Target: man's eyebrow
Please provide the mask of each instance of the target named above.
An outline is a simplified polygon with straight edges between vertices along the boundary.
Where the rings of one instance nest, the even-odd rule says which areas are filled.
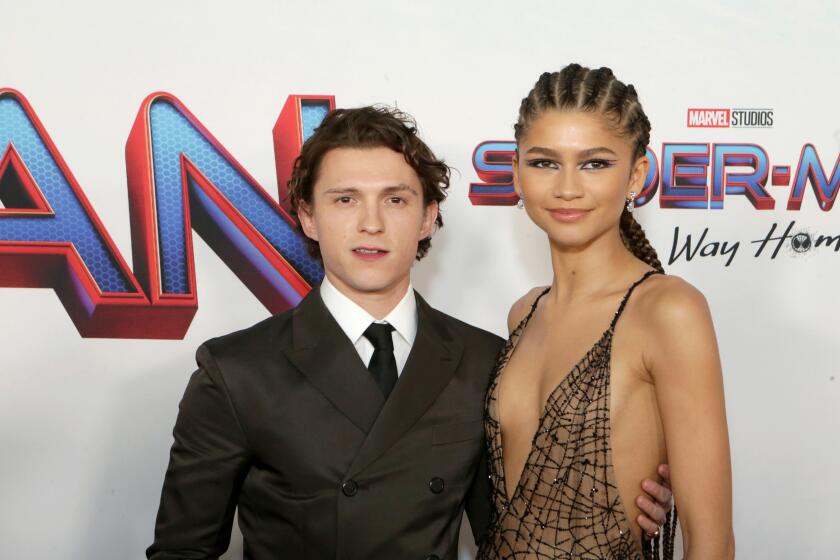
[[[409,192],[415,195],[419,194],[414,188],[405,184],[401,183],[396,185],[387,187],[384,190],[385,193],[390,194],[400,192]]]
[[[340,186],[329,187],[324,190],[324,194],[341,194],[345,195],[350,194],[357,194],[361,191],[358,188],[350,186],[344,187]],[[418,194],[417,190],[410,186],[402,183],[386,187],[382,191],[387,194],[391,194],[401,192],[408,192],[416,195]]]
[[[329,187],[323,192],[326,194],[354,194],[359,192],[358,188],[352,187]]]

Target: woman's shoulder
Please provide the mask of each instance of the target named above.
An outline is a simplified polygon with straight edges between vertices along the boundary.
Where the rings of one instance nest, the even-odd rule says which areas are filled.
[[[699,320],[704,320],[710,316],[708,303],[701,291],[689,282],[679,276],[667,274],[653,275],[647,282],[645,282],[637,297],[638,307],[651,327],[668,330],[676,328],[678,329],[695,323]]]
[[[508,331],[512,332],[516,327],[525,317],[530,311],[534,303],[537,299],[548,287],[534,287],[512,304],[508,316]]]

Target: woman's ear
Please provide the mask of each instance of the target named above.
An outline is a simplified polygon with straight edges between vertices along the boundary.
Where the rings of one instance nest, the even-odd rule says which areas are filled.
[[[627,196],[630,192],[634,192],[637,195],[643,191],[650,164],[646,154],[636,159],[634,163],[631,172],[629,184],[628,183]]]
[[[519,165],[518,152],[514,152],[511,164],[512,164],[512,175],[514,187],[516,194],[522,199],[522,194],[519,183],[518,172]]]

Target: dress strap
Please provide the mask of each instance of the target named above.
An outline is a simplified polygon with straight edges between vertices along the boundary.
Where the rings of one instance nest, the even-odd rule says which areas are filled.
[[[530,309],[526,316],[521,319],[519,323],[515,329],[511,332],[511,336],[517,335],[524,327],[530,320],[535,311],[538,304],[544,295],[550,291],[551,286],[548,286],[536,297],[534,301],[531,305]]]
[[[647,272],[630,286],[623,298],[610,325],[610,331],[614,330],[615,326],[623,311],[630,297],[635,289],[646,280],[653,275],[658,274],[662,274],[662,272],[655,270],[651,270]]]
[[[537,296],[531,306],[528,316],[529,317],[534,313],[539,302],[545,294],[546,295],[550,290],[552,286],[548,286]]]

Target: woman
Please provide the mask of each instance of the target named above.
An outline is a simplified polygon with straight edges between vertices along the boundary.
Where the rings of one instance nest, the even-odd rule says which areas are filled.
[[[573,64],[556,73],[544,73],[522,103],[516,128],[517,152],[513,162],[514,183],[529,217],[548,234],[554,275],[552,286],[532,290],[513,305],[508,320],[511,335],[493,376],[486,402],[486,426],[495,509],[493,528],[480,549],[480,559],[602,558],[630,559],[659,557],[659,540],[644,540],[638,525],[628,522],[639,514],[636,504],[626,499],[636,494],[636,481],[653,476],[658,463],[669,463],[676,504],[680,512],[685,558],[691,560],[733,558],[734,542],[731,525],[731,476],[721,372],[712,321],[704,298],[695,288],[677,277],[665,276],[656,254],[632,214],[634,195],[641,191],[648,171],[647,149],[650,127],[633,87],[617,80],[608,68],[592,70]],[[665,558],[672,558],[676,515],[662,537]]]

